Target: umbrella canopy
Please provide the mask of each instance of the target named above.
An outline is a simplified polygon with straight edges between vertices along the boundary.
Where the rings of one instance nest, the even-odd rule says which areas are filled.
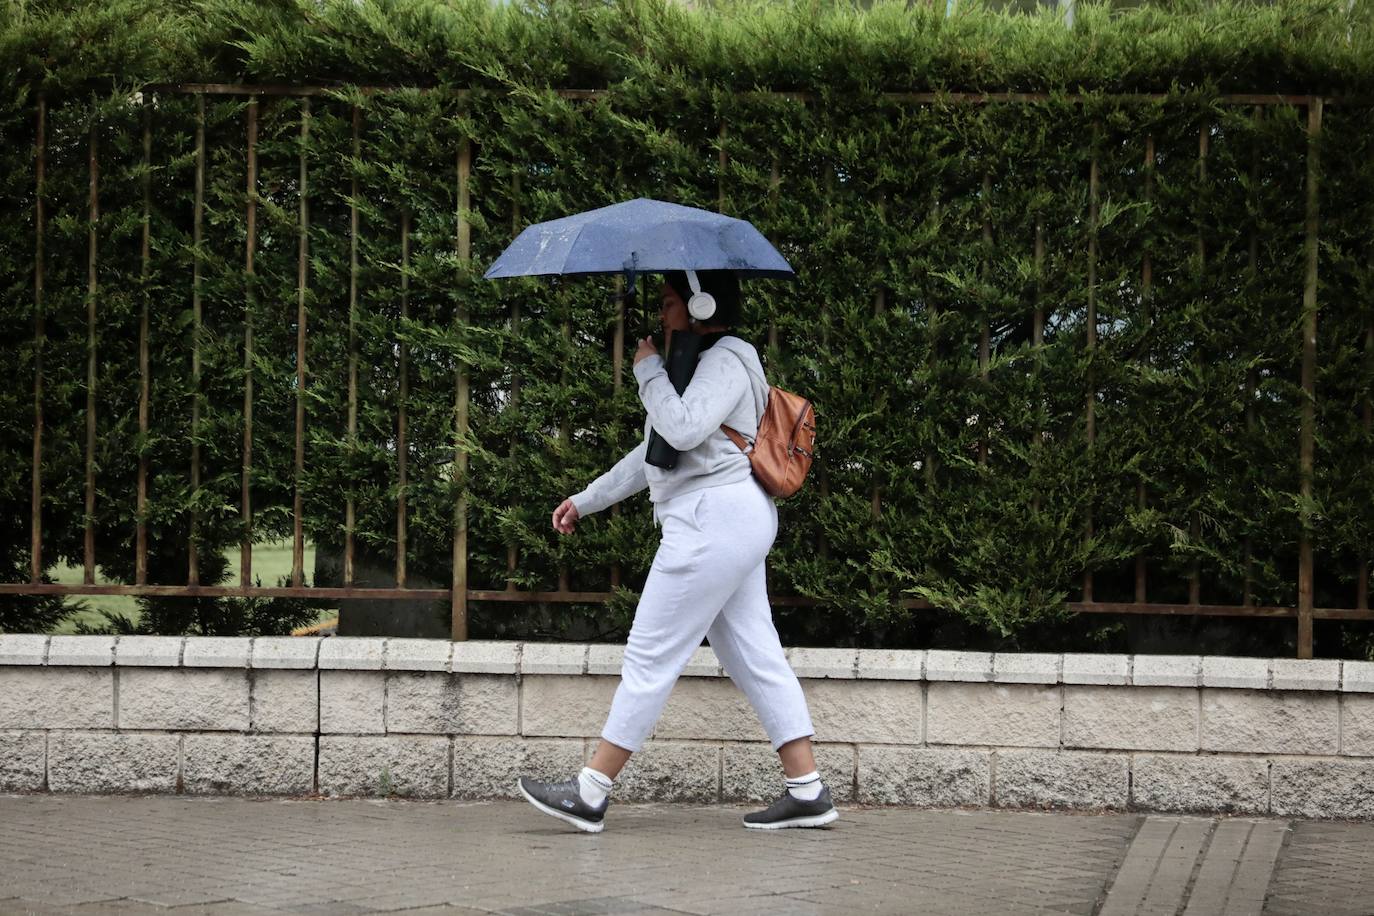
[[[484,273],[487,279],[523,276],[661,272],[672,270],[727,269],[755,277],[793,278],[795,274],[786,261],[751,223],[705,210],[644,198],[640,198],[527,227]]]

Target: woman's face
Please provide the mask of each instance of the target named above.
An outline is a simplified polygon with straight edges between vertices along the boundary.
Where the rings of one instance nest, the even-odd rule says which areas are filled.
[[[662,286],[661,293],[661,305],[660,316],[664,331],[686,331],[690,330],[686,305],[679,294],[672,286],[665,282]]]

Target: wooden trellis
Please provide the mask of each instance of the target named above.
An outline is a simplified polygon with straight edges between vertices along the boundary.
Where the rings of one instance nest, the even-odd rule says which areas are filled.
[[[451,604],[451,638],[466,640],[469,601],[597,603],[611,599],[612,591],[571,591],[568,570],[560,567],[555,591],[523,591],[513,587],[520,556],[514,543],[507,547],[507,588],[500,590],[472,589],[468,580],[468,506],[465,494],[455,501],[452,523],[452,583],[450,588],[412,588],[407,586],[407,345],[400,342],[395,587],[361,588],[354,585],[355,507],[351,494],[345,499],[343,587],[305,587],[302,476],[304,467],[307,316],[310,211],[305,148],[311,125],[311,99],[331,93],[327,87],[197,84],[150,87],[146,90],[190,94],[196,98],[192,305],[192,446],[189,475],[193,490],[200,486],[201,454],[195,431],[200,423],[201,252],[206,159],[205,106],[206,96],[247,96],[247,182],[245,272],[250,317],[256,288],[258,98],[272,96],[301,97],[299,183],[292,583],[286,587],[251,586],[253,508],[250,481],[253,465],[254,345],[251,319],[245,329],[241,512],[244,523],[239,585],[201,586],[196,546],[199,517],[192,509],[187,585],[150,585],[147,581],[147,456],[138,461],[135,583],[128,585],[96,584],[95,512],[97,241],[99,186],[97,135],[92,126],[88,151],[87,366],[83,583],[74,585],[41,583],[44,293],[46,214],[47,101],[40,94],[36,106],[34,329],[36,348],[31,496],[31,581],[0,584],[0,594],[274,597],[348,599],[446,600]],[[1227,104],[1253,106],[1257,119],[1264,106],[1294,106],[1306,109],[1308,141],[1305,208],[1299,473],[1302,514],[1295,608],[1251,603],[1251,544],[1247,538],[1244,598],[1239,606],[1202,603],[1199,564],[1192,564],[1187,604],[1150,603],[1145,556],[1135,560],[1133,602],[1095,602],[1092,570],[1084,572],[1081,601],[1067,603],[1072,611],[1094,613],[1296,618],[1299,658],[1311,658],[1314,619],[1374,619],[1368,604],[1369,562],[1360,562],[1354,608],[1315,608],[1310,506],[1313,493],[1317,351],[1319,202],[1317,146],[1324,104],[1369,100],[1330,100],[1308,95],[1230,94],[1221,99]],[[358,371],[359,188],[354,176],[350,203],[347,437],[350,447],[357,441]],[[1098,235],[1100,212],[1098,133],[1095,125],[1089,166],[1087,349],[1096,347]],[[472,139],[463,139],[455,153],[455,254],[464,262],[472,258]],[[912,104],[1038,103],[1050,98],[1038,93],[888,93],[885,101]],[[150,266],[152,131],[146,106],[143,121],[141,278],[146,286]],[[455,469],[464,475],[468,457],[461,445],[469,433],[469,371],[460,363],[454,381]],[[149,296],[144,290],[139,332],[139,433],[149,434]],[[411,215],[400,213],[401,321],[408,319]],[[1148,246],[1141,252],[1140,285],[1145,321],[1149,322],[1153,282],[1153,253]],[[622,387],[625,316],[623,302],[614,324],[614,385]],[[1042,347],[1046,317],[1042,288],[1037,284],[1033,305],[1032,346]],[[1088,449],[1094,445],[1096,386],[1090,368],[1084,407]],[[1155,136],[1145,136],[1144,198],[1152,200],[1155,177]],[[991,357],[987,316],[983,316],[978,349],[979,376],[986,380]],[[1033,256],[1038,278],[1045,260],[1045,224],[1036,216]],[[1197,170],[1205,178],[1210,130],[1205,125],[1198,135]],[[991,257],[994,227],[985,212],[982,224],[984,275]],[[773,152],[769,204],[775,204],[780,184],[780,159]],[[360,157],[361,112],[352,107],[352,152]],[[874,480],[871,491],[872,516],[878,518],[883,508],[881,481]],[[795,595],[773,597],[777,605],[810,606],[820,602]],[[1362,428],[1370,431],[1374,409],[1367,394],[1362,401]],[[1257,269],[1257,237],[1251,230],[1248,265],[1252,277]],[[1139,94],[1114,96],[1117,101],[1151,102],[1166,96]],[[602,93],[591,90],[564,90],[566,99],[592,99]],[[1363,339],[1366,358],[1374,362],[1373,323]],[[874,291],[874,314],[885,310],[885,290]],[[612,589],[620,584],[622,571],[618,563],[608,571]],[[1143,479],[1135,490],[1139,507],[1149,504]],[[1084,537],[1093,537],[1094,520],[1090,509],[1084,520]],[[519,404],[521,378],[517,371],[509,395]],[[521,327],[518,303],[509,315],[514,334]],[[934,460],[923,458],[927,482],[933,484]],[[987,462],[988,442],[979,439],[978,463]],[[908,608],[928,608],[927,602],[914,599],[897,602]],[[387,93],[400,87],[363,87],[363,93]],[[1254,427],[1253,408],[1247,398],[1245,426]],[[521,228],[518,200],[513,213],[512,232]],[[777,347],[777,327],[770,323],[767,340]],[[722,141],[719,154],[722,177],[728,158]],[[461,326],[469,316],[462,302],[456,318]],[[985,200],[990,193],[991,174],[982,178]],[[805,93],[776,93],[805,103]],[[570,430],[565,419],[558,434],[566,442]],[[719,190],[719,209],[725,209],[723,176]],[[1199,231],[1197,256],[1208,255]],[[1252,369],[1246,380],[1247,395],[1255,385]],[[724,142],[729,128],[722,121],[718,134]],[[572,334],[565,316],[562,334]]]

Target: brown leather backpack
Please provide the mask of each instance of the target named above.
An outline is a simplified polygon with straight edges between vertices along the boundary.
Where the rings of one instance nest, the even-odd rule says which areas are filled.
[[[806,398],[770,385],[764,413],[754,442],[751,446],[735,429],[722,425],[722,430],[749,458],[754,474],[768,494],[777,497],[791,496],[801,488],[813,460],[816,430],[813,406]]]

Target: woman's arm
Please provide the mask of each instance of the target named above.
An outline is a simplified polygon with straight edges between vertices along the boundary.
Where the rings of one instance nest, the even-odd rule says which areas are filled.
[[[641,441],[637,446],[621,458],[615,465],[592,482],[586,489],[570,498],[576,507],[579,518],[602,510],[646,488],[648,484],[644,469],[645,463],[646,441]]]
[[[663,359],[655,354],[636,362],[634,372],[639,382],[639,394],[653,428],[675,449],[683,451],[696,447],[718,428],[750,387],[747,372],[740,360],[732,356],[722,359],[702,359],[685,391],[679,396],[668,378]]]

